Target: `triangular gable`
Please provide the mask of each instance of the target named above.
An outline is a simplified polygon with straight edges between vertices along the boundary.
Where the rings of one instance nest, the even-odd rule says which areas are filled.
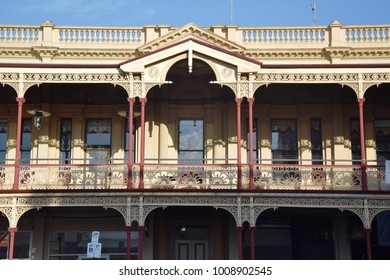
[[[242,53],[244,51],[244,47],[241,46],[236,43],[230,41],[204,28],[202,28],[192,23],[190,23],[180,28],[170,32],[150,42],[149,42],[137,49],[138,53],[144,54],[167,46],[175,43],[181,41],[188,39],[193,39],[202,41],[207,42],[217,47],[223,48],[223,49],[238,53]]]
[[[170,60],[174,57],[190,51],[196,53],[212,58],[233,66],[240,72],[257,72],[261,66],[261,62],[257,61],[234,52],[228,51],[227,50],[200,40],[193,38],[188,38],[183,40],[139,56],[119,64],[120,69],[126,72],[143,72],[148,65],[157,64],[162,61]]]

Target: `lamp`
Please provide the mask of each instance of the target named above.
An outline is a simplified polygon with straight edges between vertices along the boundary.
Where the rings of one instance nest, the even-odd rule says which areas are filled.
[[[118,111],[118,115],[125,118],[128,118],[128,111]],[[141,113],[136,111],[134,111],[134,117],[137,117],[141,115]]]
[[[35,127],[39,130],[41,126],[41,118],[44,117],[48,117],[52,114],[48,112],[41,110],[35,109],[33,110],[29,110],[26,112],[34,116],[34,127]]]

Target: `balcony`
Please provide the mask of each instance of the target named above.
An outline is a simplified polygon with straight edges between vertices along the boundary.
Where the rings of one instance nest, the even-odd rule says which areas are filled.
[[[55,164],[24,164],[19,167],[19,177],[18,182],[14,187],[15,169],[13,165],[0,165],[0,191],[16,190],[21,191],[64,191],[99,190],[110,191],[132,189],[138,189],[161,191],[181,190],[206,191],[214,191],[237,190],[261,192],[266,191],[308,191],[327,192],[350,191],[357,192],[362,191],[362,170],[360,165],[307,165],[285,164],[256,164],[253,169],[253,178],[248,165],[242,165],[241,170],[241,184],[239,184],[238,168],[236,164],[181,165],[175,164],[146,164],[142,172],[139,164],[132,165],[132,184],[128,184],[128,168],[126,164],[114,164],[69,164],[65,165]],[[369,165],[366,170],[368,191],[383,191],[390,190],[390,185],[385,184],[385,166]],[[140,173],[144,173],[143,180],[140,180]]]

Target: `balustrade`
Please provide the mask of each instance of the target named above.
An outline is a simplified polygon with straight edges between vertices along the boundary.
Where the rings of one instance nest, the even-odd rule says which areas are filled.
[[[343,26],[336,22],[328,26],[296,27],[246,27],[228,26],[222,31],[218,29],[218,34],[225,32],[226,39],[242,45],[248,49],[257,49],[261,46],[280,48],[306,47],[321,48],[331,46],[346,46],[350,47],[353,45],[359,46],[370,42],[372,46],[383,46],[383,43],[390,41],[390,25],[354,26]],[[136,48],[140,45],[144,44],[161,36],[158,26],[146,27],[81,27],[77,26],[63,27],[58,27],[49,22],[45,22],[42,26],[26,26],[0,25],[0,43],[12,46],[22,45],[27,46],[55,46],[59,47],[64,46],[68,48],[78,48],[91,44],[98,48],[122,48],[125,46],[128,48]],[[177,30],[177,28],[168,27],[169,31]],[[207,28],[212,32],[215,28]]]
[[[254,166],[253,178],[255,191],[289,190],[304,191],[362,191],[361,165],[308,165],[286,164],[258,164]],[[128,176],[127,164],[116,163],[114,164],[97,164],[93,165],[73,164],[66,165],[52,164],[42,164],[20,165],[19,170],[19,180],[17,189],[22,191],[27,190],[111,190],[126,189]],[[144,168],[144,189],[161,190],[217,190],[236,190],[238,185],[238,168],[236,164],[179,165],[175,164],[146,164]],[[367,166],[368,190],[373,191],[390,190],[390,185],[385,184],[385,166]],[[15,169],[13,165],[0,165],[0,192],[12,189]],[[242,165],[242,186],[244,190],[249,188],[250,174],[248,165]],[[132,168],[133,189],[138,189],[140,180],[139,164],[134,164]]]

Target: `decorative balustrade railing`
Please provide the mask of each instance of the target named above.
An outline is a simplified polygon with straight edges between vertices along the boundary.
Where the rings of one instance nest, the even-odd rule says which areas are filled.
[[[256,189],[273,190],[331,190],[335,191],[344,190],[358,191],[362,189],[361,174],[361,169],[359,165],[346,166],[344,165],[334,165],[330,166],[324,165],[273,165],[256,165],[254,172],[254,184]]]
[[[2,25],[0,28],[0,43],[20,44],[27,45],[38,45],[42,43],[42,38],[43,30],[38,26],[18,26],[6,25]]]
[[[290,27],[282,28],[284,27],[276,28],[270,27],[268,28],[244,28],[240,29],[242,32],[242,42],[248,44],[263,44],[261,45],[270,44],[299,44],[303,43],[308,44],[328,44],[328,31],[326,27],[314,27],[296,28]]]
[[[144,188],[159,189],[236,189],[238,180],[237,175],[237,165],[145,165]],[[243,178],[247,186],[248,178],[248,171],[246,167],[244,167]]]
[[[260,45],[270,48],[296,48],[305,47],[322,48],[332,46],[360,46],[369,43],[371,47],[382,45],[390,42],[390,25],[344,26],[338,23],[327,26],[295,27],[247,27],[227,26],[223,29],[212,26],[209,30],[218,34],[249,49],[258,49]],[[166,26],[124,27],[104,27],[56,26],[50,22],[37,26],[0,25],[0,43],[4,46],[42,46],[76,48],[85,47],[89,45],[103,49],[122,48],[135,49],[145,43],[149,42],[171,31],[177,30],[177,28]],[[161,33],[162,28],[166,31]]]
[[[132,184],[128,184],[128,168],[126,164],[120,163],[113,164],[101,164],[93,165],[73,164],[67,165],[51,164],[37,164],[23,165],[19,167],[19,184],[14,184],[15,170],[14,165],[0,165],[0,191],[5,191],[13,189],[15,185],[17,190],[44,190],[48,191],[57,190],[111,190],[126,189],[130,186],[135,189],[149,189],[162,191],[167,190],[238,190],[238,168],[236,164],[181,165],[177,164],[145,164],[143,180],[140,180],[140,167],[137,163],[132,169]],[[250,189],[250,182],[253,180],[253,188],[258,191],[286,190],[307,191],[362,191],[362,171],[360,165],[307,165],[285,164],[256,164],[253,170],[253,179],[250,176],[249,165],[242,165],[241,181],[242,189]],[[383,191],[390,190],[390,185],[385,183],[385,166],[368,166],[366,170],[367,174],[367,190],[372,191]]]
[[[14,173],[15,169],[13,165],[0,165],[0,190],[5,190],[12,189],[14,181]]]
[[[56,34],[60,43],[65,43],[74,44],[81,43],[85,44],[92,43],[110,44],[115,44],[119,45],[124,44],[139,44],[144,42],[144,36],[142,28],[122,28],[114,27],[110,28],[88,27],[59,27],[54,30],[56,30]]]
[[[96,190],[101,189],[125,189],[127,186],[127,166],[122,164],[98,165],[51,165],[40,164],[36,165],[24,165],[20,167],[18,190],[53,190],[57,189],[61,190],[66,189],[77,189],[81,190],[92,189]]]
[[[377,26],[349,26],[343,27],[345,34],[345,40],[349,43],[382,43],[390,41],[390,26],[386,25],[381,25]]]

